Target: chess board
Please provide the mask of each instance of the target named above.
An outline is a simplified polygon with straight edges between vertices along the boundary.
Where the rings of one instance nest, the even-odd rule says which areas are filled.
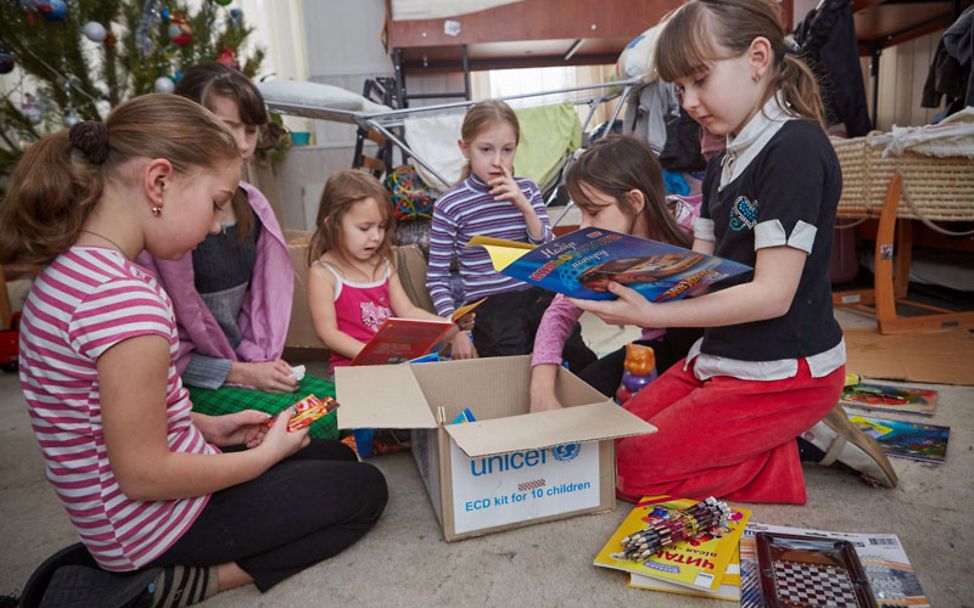
[[[756,534],[759,573],[765,605],[770,608],[876,608],[868,581],[852,544],[848,541],[805,536],[765,533]]]

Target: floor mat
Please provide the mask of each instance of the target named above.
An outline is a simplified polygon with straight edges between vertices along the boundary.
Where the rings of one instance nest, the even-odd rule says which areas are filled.
[[[949,332],[882,335],[874,330],[862,330],[846,329],[844,333],[847,347],[847,371],[861,374],[865,377],[941,384],[974,385],[974,368],[971,363],[974,358],[974,339],[968,330],[954,330]]]

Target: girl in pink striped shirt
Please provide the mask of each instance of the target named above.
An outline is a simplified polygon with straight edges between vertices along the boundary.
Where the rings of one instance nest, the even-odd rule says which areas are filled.
[[[241,156],[231,131],[200,105],[172,95],[156,94],[134,99],[116,108],[104,123],[85,121],[33,144],[15,170],[0,216],[0,262],[20,261],[47,265],[33,286],[21,320],[20,377],[31,421],[46,463],[47,475],[86,549],[102,569],[110,571],[158,570],[158,576],[138,593],[154,605],[195,603],[220,590],[252,582],[265,591],[290,575],[341,551],[372,527],[385,506],[387,491],[382,474],[336,442],[309,442],[307,431],[287,432],[288,412],[267,431],[268,415],[252,410],[214,418],[191,412],[191,403],[174,366],[180,343],[170,298],[148,272],[131,261],[144,249],[157,258],[178,260],[218,227],[214,214],[231,200],[240,178]],[[246,449],[225,453],[219,448],[239,445]]]

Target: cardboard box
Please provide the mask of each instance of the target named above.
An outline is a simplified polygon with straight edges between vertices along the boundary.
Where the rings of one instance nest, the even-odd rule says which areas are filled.
[[[446,540],[451,541],[580,514],[612,510],[615,505],[615,438],[655,432],[656,428],[618,406],[562,367],[558,371],[556,390],[564,410],[529,413],[530,356],[490,358],[410,365],[342,367],[335,370],[340,429],[374,427],[412,430],[412,451]],[[476,423],[449,424],[466,406],[474,413]]]
[[[307,254],[312,233],[306,231],[286,230],[285,234],[295,275],[292,309],[285,346],[292,348],[315,348],[322,349],[327,348],[318,337],[314,330],[307,302],[306,285],[308,270]]]

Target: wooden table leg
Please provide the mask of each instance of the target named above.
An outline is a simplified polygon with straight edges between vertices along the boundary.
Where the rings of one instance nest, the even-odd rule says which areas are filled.
[[[874,285],[876,316],[881,330],[882,322],[896,320],[896,306],[894,289],[893,260],[895,251],[894,242],[897,209],[901,194],[902,186],[902,177],[896,172],[890,182],[883,208],[880,215],[876,238],[875,255]]]
[[[894,293],[896,298],[903,298],[907,296],[912,258],[912,235],[913,221],[909,219],[901,219],[897,221],[896,234],[894,285]]]

